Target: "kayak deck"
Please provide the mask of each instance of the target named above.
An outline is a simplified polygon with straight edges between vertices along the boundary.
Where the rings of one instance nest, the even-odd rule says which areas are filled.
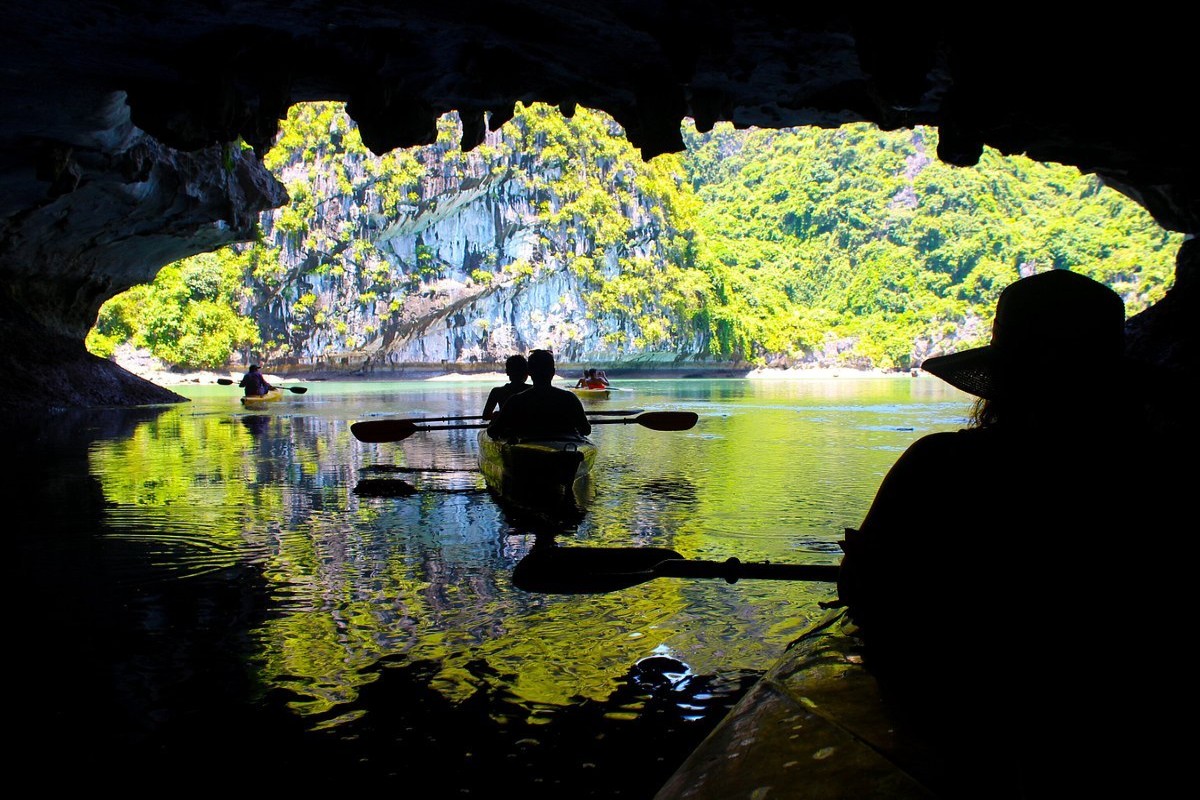
[[[862,665],[862,642],[842,613],[834,613],[794,643],[782,660],[751,689],[655,796],[654,800],[722,800],[733,798],[831,800],[882,798],[901,800],[938,797],[917,775],[939,775],[942,769],[931,749],[901,730],[887,710],[877,682]]]

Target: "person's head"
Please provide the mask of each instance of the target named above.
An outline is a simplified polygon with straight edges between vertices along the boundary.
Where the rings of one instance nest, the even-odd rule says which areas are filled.
[[[260,367],[256,364],[251,364],[248,369],[248,371],[252,373],[255,372],[259,371]]]
[[[528,376],[529,372],[528,364],[526,359],[523,355],[517,354],[508,357],[505,363],[505,371],[511,382],[518,383],[524,382]]]
[[[528,357],[529,374],[535,384],[547,384],[552,380],[556,372],[553,354],[549,350],[537,349],[531,351]]]
[[[588,378],[593,378],[596,376],[596,369],[592,368],[590,368],[585,371]]]
[[[1121,382],[1134,380],[1124,356],[1124,305],[1118,293],[1083,275],[1064,270],[1054,270],[1018,280],[1006,287],[999,297],[989,345],[925,360],[922,369],[979,398],[975,412],[976,424],[992,424],[1003,418],[1028,416],[1041,407],[1069,405],[1055,409],[1076,419],[1084,409],[1102,407],[1129,387]]]

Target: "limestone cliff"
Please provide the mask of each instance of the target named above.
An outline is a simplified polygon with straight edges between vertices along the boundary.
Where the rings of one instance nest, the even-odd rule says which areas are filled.
[[[606,126],[606,142],[624,147],[622,152],[575,152],[560,160],[553,147],[538,148],[535,156],[512,137],[547,134],[533,129],[536,110],[500,131],[488,132],[482,145],[467,154],[458,149],[461,130],[455,114],[445,118],[446,134],[434,145],[380,158],[364,150],[345,111],[330,104],[292,111],[331,136],[320,144],[297,142],[291,156],[276,163],[277,172],[294,196],[293,206],[262,215],[262,242],[280,266],[270,275],[255,282],[253,300],[246,306],[269,336],[261,353],[249,356],[281,368],[368,372],[392,371],[416,364],[501,363],[510,353],[549,347],[565,362],[694,364],[707,361],[707,332],[687,333],[691,324],[663,295],[661,287],[618,281],[639,269],[686,269],[673,261],[664,243],[684,234],[672,228],[671,212],[654,188],[656,180],[682,180],[666,165],[646,165],[624,139],[615,139],[615,122],[591,111],[586,124]],[[397,178],[396,158],[412,159],[405,177]],[[563,147],[578,147],[582,136],[563,137]],[[552,109],[558,126],[568,124]]]

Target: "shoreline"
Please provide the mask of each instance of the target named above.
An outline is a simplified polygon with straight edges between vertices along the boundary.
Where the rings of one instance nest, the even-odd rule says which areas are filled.
[[[624,380],[680,380],[727,379],[772,382],[794,381],[855,380],[910,377],[926,374],[917,369],[914,373],[848,369],[812,368],[808,369],[763,369],[750,371],[743,375],[731,375],[714,371],[713,375],[691,372],[686,375],[671,373],[656,374],[639,372],[636,376],[614,376],[612,383],[617,386]],[[348,375],[277,374],[264,370],[263,376],[273,385],[332,382],[362,383],[396,381],[489,383],[499,385],[509,381],[504,372],[435,372],[422,376],[406,375],[369,377]],[[132,370],[121,364],[126,369],[141,378],[164,388],[175,386],[217,384],[219,379],[233,379],[235,387],[242,374],[234,372],[225,373],[210,371],[181,372],[153,369]],[[556,383],[570,382],[571,378],[560,374],[556,378]]]
[[[703,369],[690,368],[685,370],[672,368],[658,370],[632,364],[628,370],[609,369],[614,385],[626,380],[742,379],[760,381],[817,380],[859,380],[923,375],[922,370],[900,371],[868,370],[840,367],[761,368],[738,370],[725,368]],[[407,381],[505,383],[508,379],[503,370],[487,371],[458,371],[457,365],[429,365],[429,369],[410,369],[389,374],[377,373],[368,375],[320,371],[289,370],[285,372],[274,372],[268,368],[263,370],[264,377],[272,384],[337,381],[358,382]],[[217,384],[218,379],[231,379],[236,384],[244,373],[239,367],[223,371],[212,370],[176,371],[166,367],[147,353],[126,350],[117,354],[110,360],[134,375],[162,387],[204,384]],[[557,375],[557,381],[572,381],[580,368],[575,365],[569,365]]]

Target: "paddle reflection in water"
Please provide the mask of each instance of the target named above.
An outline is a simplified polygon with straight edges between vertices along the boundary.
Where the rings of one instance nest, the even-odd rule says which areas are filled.
[[[693,578],[720,578],[731,584],[743,579],[788,580],[837,583],[838,565],[809,564],[745,563],[735,556],[722,561],[685,559],[679,552],[665,548],[624,548],[562,547],[540,543],[515,566],[513,576],[513,585],[525,591],[568,594],[613,592],[635,586],[660,577]]]
[[[445,797],[509,788],[527,797],[649,797],[743,691],[820,612],[828,587],[794,581],[650,580],[613,593],[544,596],[514,587],[513,569],[534,549],[540,531],[512,523],[482,485],[474,430],[447,430],[388,443],[363,443],[349,433],[351,423],[376,415],[457,416],[479,409],[489,384],[340,384],[327,382],[254,421],[225,388],[183,387],[193,402],[169,407],[23,421],[8,436],[23,461],[9,463],[3,489],[9,510],[36,510],[36,521],[10,533],[18,550],[21,644],[30,666],[10,700],[20,740],[13,758],[33,773],[58,774],[65,756],[91,788],[155,789],[180,785],[215,790],[401,789]],[[743,382],[644,382],[636,395],[647,411],[694,411],[704,419],[694,430],[659,432],[634,424],[596,426],[595,495],[582,519],[549,530],[561,547],[664,547],[694,559],[835,563],[842,529],[860,520],[881,475],[914,436],[965,416],[965,402],[914,395],[920,381],[798,389]],[[356,492],[365,480],[403,480],[413,492]],[[912,423],[913,433],[886,429]]]

